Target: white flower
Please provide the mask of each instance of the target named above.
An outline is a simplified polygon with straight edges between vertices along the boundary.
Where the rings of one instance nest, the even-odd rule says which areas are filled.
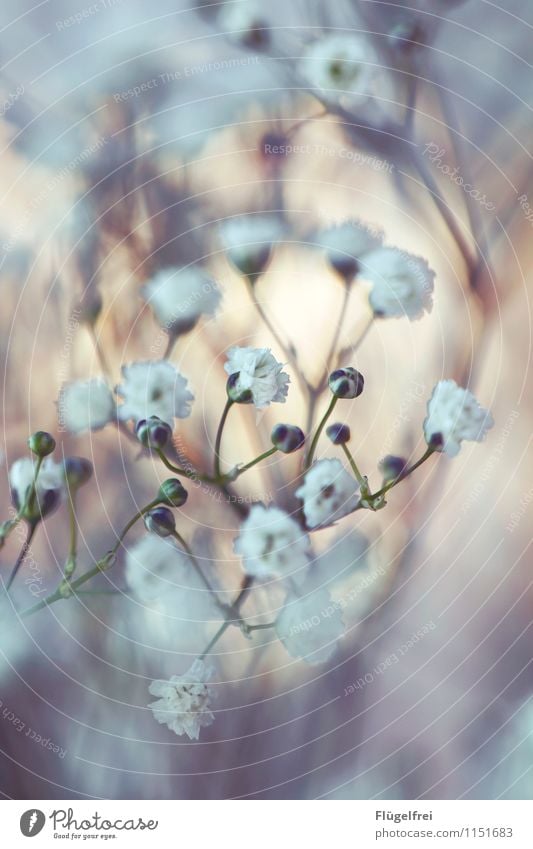
[[[51,457],[46,457],[42,462],[36,484],[36,495],[37,499],[36,514],[50,512],[66,495],[64,472],[63,465],[54,461]],[[9,478],[13,501],[17,511],[25,504],[30,488],[33,484],[35,473],[35,464],[28,456],[15,461],[9,470]]]
[[[321,38],[309,46],[301,63],[301,73],[311,86],[324,92],[327,98],[338,99],[339,95],[349,94],[352,103],[363,103],[376,94],[376,77],[383,74],[379,58],[367,39],[353,34],[332,34]]]
[[[215,282],[200,269],[195,267],[186,268],[168,267],[159,272],[141,288],[143,297],[152,307],[159,324],[169,332],[176,334],[189,332],[203,315],[213,316],[218,307],[221,299],[221,294]]]
[[[288,391],[289,375],[282,371],[283,365],[276,360],[269,349],[263,348],[240,347],[234,346],[227,353],[228,359],[224,367],[228,375],[240,374],[233,387],[236,393],[250,391],[252,395],[253,402],[258,409],[264,408],[274,401],[284,403]]]
[[[265,507],[261,504],[255,504],[240,528],[240,534],[234,541],[234,551],[243,557],[245,574],[259,578],[267,578],[272,575],[288,576],[306,567],[309,547],[309,537],[294,520],[282,510],[274,506]]]
[[[254,277],[263,272],[269,261],[273,245],[281,238],[281,227],[279,222],[275,217],[254,214],[242,216],[225,221],[220,228],[222,243],[230,260],[237,269],[245,275]]]
[[[439,381],[436,385],[428,402],[427,408],[428,414],[424,422],[424,431],[426,442],[437,450],[446,453],[451,456],[456,456],[460,450],[462,440],[483,441],[487,431],[493,426],[494,421],[490,412],[480,406],[473,394],[468,390],[458,386],[453,379]]]
[[[184,552],[180,551],[172,541],[148,533],[133,545],[128,546],[126,555],[125,578],[128,586],[139,600],[148,603],[176,588],[184,571],[188,568],[192,571],[192,565]]]
[[[315,238],[316,244],[325,250],[327,258],[331,265],[344,279],[351,280],[358,272],[361,258],[381,245],[383,238],[382,232],[370,228],[359,222],[354,220],[337,225],[318,233]]]
[[[304,659],[308,664],[318,664],[326,661],[335,653],[337,640],[345,632],[339,605],[332,602],[330,595],[325,589],[318,589],[303,597],[289,596],[276,622],[275,631],[291,657]]]
[[[124,402],[118,409],[118,415],[123,420],[132,419],[136,421],[147,419],[151,416],[157,416],[172,427],[174,418],[187,418],[190,414],[190,404],[195,398],[187,388],[187,380],[166,360],[138,362],[122,367],[123,383],[117,387],[117,392],[124,398]]]
[[[359,502],[358,492],[359,484],[346,470],[338,459],[323,459],[314,463],[305,475],[304,484],[295,493],[297,497],[303,501],[303,509],[308,527],[313,528],[330,524],[353,511]]]
[[[407,317],[412,320],[421,318],[424,312],[431,313],[435,272],[431,270],[426,260],[396,248],[384,247],[366,255],[364,259],[364,274],[373,284],[369,300],[375,315],[382,317]]]
[[[158,723],[165,724],[177,735],[186,735],[192,740],[198,740],[201,727],[209,726],[214,722],[214,716],[210,708],[214,693],[213,689],[206,684],[211,676],[211,670],[202,660],[196,660],[188,672],[181,676],[174,675],[168,680],[155,680],[150,684],[149,693],[153,696],[159,697],[157,701],[153,702],[149,705]]]
[[[86,381],[77,381],[67,384],[61,391],[58,401],[59,416],[61,423],[65,425],[68,430],[75,433],[102,428],[113,419],[116,409],[115,401],[111,391],[103,379],[97,378]]]
[[[227,34],[235,41],[251,48],[260,48],[268,42],[269,35],[266,23],[259,10],[255,0],[242,0],[237,3],[223,3],[218,16],[218,30]]]

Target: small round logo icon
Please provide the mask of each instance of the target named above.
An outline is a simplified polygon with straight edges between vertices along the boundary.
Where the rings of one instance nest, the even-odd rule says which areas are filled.
[[[40,833],[45,824],[46,818],[44,813],[37,809],[30,809],[23,813],[20,819],[20,829],[23,835],[27,837],[33,837]]]

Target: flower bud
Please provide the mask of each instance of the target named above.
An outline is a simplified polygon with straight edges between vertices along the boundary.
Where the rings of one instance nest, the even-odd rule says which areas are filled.
[[[299,427],[281,423],[274,426],[271,435],[272,444],[280,451],[287,454],[291,453],[301,448],[305,441],[305,436],[303,432]]]
[[[347,285],[353,282],[359,271],[360,267],[358,260],[347,253],[344,254],[339,251],[330,250],[326,254],[327,260],[335,272],[342,278],[343,282]]]
[[[136,434],[139,440],[145,447],[159,450],[164,448],[170,440],[172,436],[172,430],[168,424],[156,416],[150,416],[147,420],[143,419],[138,422],[136,426]]]
[[[396,480],[403,472],[407,466],[407,462],[404,458],[392,455],[387,455],[379,462],[379,467],[383,475],[384,482]]]
[[[173,507],[180,507],[184,505],[188,498],[188,493],[179,480],[175,478],[169,478],[162,483],[159,489],[158,496],[162,502]]]
[[[334,445],[342,445],[350,441],[351,435],[349,427],[347,425],[340,423],[333,423],[327,427],[326,434]]]
[[[240,376],[240,372],[231,374],[227,381],[226,388],[228,398],[234,403],[247,404],[253,403],[253,395],[251,389],[244,389],[240,388],[238,383]]]
[[[352,399],[358,397],[363,392],[364,384],[364,379],[361,373],[351,367],[347,367],[336,370],[330,374],[328,382],[331,391],[337,398],[346,399]]]
[[[47,456],[53,452],[56,446],[56,441],[48,432],[38,431],[29,437],[28,441],[28,445],[32,452],[38,457],[43,458]]]
[[[80,457],[67,457],[64,462],[64,473],[66,481],[70,489],[76,489],[87,483],[92,476],[93,472],[93,465],[88,459]]]
[[[174,515],[168,507],[161,506],[153,509],[144,515],[144,523],[146,528],[149,532],[154,533],[161,537],[166,537],[174,533],[176,528]]]

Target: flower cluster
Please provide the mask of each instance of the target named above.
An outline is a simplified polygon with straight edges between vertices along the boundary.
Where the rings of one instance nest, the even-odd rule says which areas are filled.
[[[116,544],[84,573],[78,564],[76,494],[92,475],[91,463],[82,457],[52,458],[56,442],[50,434],[38,431],[28,440],[29,454],[12,463],[9,474],[15,516],[0,526],[2,544],[18,523],[27,523],[29,541],[41,522],[62,505],[70,512],[70,544],[59,585],[48,597],[24,613],[33,613],[76,594],[85,582],[113,567],[122,546],[126,548],[125,590],[144,614],[219,627],[187,672],[152,681],[148,691],[156,700],[149,705],[157,722],[194,741],[214,721],[211,649],[232,625],[253,641],[255,630],[270,629],[290,658],[317,665],[331,659],[345,631],[342,605],[334,599],[334,585],[341,576],[349,578],[355,562],[366,559],[366,547],[350,525],[344,554],[337,542],[324,552],[317,531],[333,526],[361,511],[385,509],[390,492],[435,454],[457,455],[463,441],[482,441],[494,420],[469,391],[450,380],[439,380],[430,396],[422,429],[427,450],[414,462],[394,454],[378,459],[379,483],[373,484],[373,474],[361,472],[352,448],[352,430],[339,412],[363,414],[366,396],[364,375],[337,349],[346,304],[356,288],[368,294],[368,328],[378,318],[420,319],[432,310],[435,274],[424,259],[387,244],[383,231],[353,218],[312,233],[309,249],[322,252],[328,267],[344,285],[344,306],[323,374],[315,385],[300,372],[296,348],[282,337],[263,312],[258,294],[279,244],[286,239],[286,222],[272,213],[231,216],[217,232],[224,254],[273,338],[272,348],[232,345],[225,352],[226,395],[213,445],[211,462],[203,468],[181,468],[174,431],[177,423],[192,416],[195,399],[188,380],[170,361],[179,339],[219,313],[222,288],[203,265],[163,265],[140,289],[148,315],[151,311],[169,341],[163,358],[123,363],[118,385],[112,386],[102,357],[102,376],[68,382],[59,392],[59,422],[74,435],[99,430],[113,423],[136,445],[138,458],[147,455],[172,473],[118,534]],[[224,566],[214,571],[187,532],[188,480],[193,479],[222,494],[227,503],[238,503],[234,489],[251,467],[259,468],[268,457],[273,464],[290,463],[291,473],[278,498],[237,509],[239,526],[231,538],[242,589],[228,602]],[[331,35],[308,46],[299,70],[323,102],[366,102],[376,96],[381,67],[377,54],[359,36]],[[224,471],[221,452],[226,429],[233,416],[249,416],[247,405],[264,412],[286,402],[294,382],[309,403],[308,426],[277,420],[262,454]],[[219,12],[242,44],[265,37],[267,29],[249,6],[236,13]],[[245,604],[250,588],[260,583],[265,593],[274,592],[282,599],[272,622],[253,621],[261,612],[247,615]],[[95,334],[102,303],[97,297],[87,322]],[[24,548],[5,584],[8,593],[24,560]],[[134,525],[146,532],[132,544],[124,540]],[[352,348],[354,358],[365,333]]]

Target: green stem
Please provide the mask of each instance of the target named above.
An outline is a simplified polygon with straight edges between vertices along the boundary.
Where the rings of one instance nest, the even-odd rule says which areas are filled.
[[[337,402],[338,398],[334,395],[321,421],[318,426],[314,436],[305,462],[304,469],[307,470],[311,465],[318,441],[323,429]]]
[[[259,630],[262,630],[274,628],[276,624],[274,621],[270,623],[251,625],[247,625],[248,631],[251,632]]]
[[[198,657],[199,660],[203,660],[209,653],[230,626],[234,623],[235,619],[226,618],[204,650]],[[238,614],[240,608],[246,597],[253,582],[253,578],[247,575],[242,584],[238,595],[233,603],[229,608],[230,612]]]
[[[178,336],[175,332],[169,331],[168,334],[168,339],[164,354],[163,355],[162,360],[168,359],[171,355],[173,351],[178,338]]]
[[[178,475],[184,476],[190,480],[200,480],[206,482],[214,483],[215,481],[207,475],[201,474],[193,470],[187,470],[174,466],[168,459],[162,450],[163,449],[157,449],[157,454],[167,469]]]
[[[221,467],[220,450],[223,431],[228,414],[234,403],[231,399],[228,398],[221,417],[216,436],[214,452],[214,475],[216,480],[220,480],[221,476]]]
[[[108,363],[101,346],[94,324],[90,323],[89,322],[88,327],[99,363],[102,370],[106,377],[111,378],[111,371]]]
[[[435,453],[437,453],[434,448],[428,447],[423,456],[410,467],[403,472],[396,478],[388,483],[375,493],[370,496],[373,498],[377,498],[383,495],[398,484],[404,480],[409,476],[427,460],[431,456]]]
[[[72,594],[80,586],[85,583],[93,577],[102,572],[110,565],[109,561],[116,553],[126,535],[133,525],[146,513],[161,502],[159,499],[155,499],[139,511],[125,526],[112,549],[89,570],[74,581],[68,583],[68,592]],[[39,602],[35,605],[22,611],[20,615],[23,618],[31,615],[59,600],[68,597],[64,595],[65,583],[63,580],[59,587],[46,598]]]
[[[245,465],[241,467],[238,471],[238,476],[239,476],[263,460],[267,458],[277,452],[278,448],[275,446],[270,449],[257,457]]]
[[[6,595],[9,595],[10,589],[27,554],[34,534],[38,524],[38,521],[28,523],[27,535],[10,575],[5,588]]]
[[[317,390],[321,391],[327,384],[328,377],[331,370],[331,364],[335,351],[337,347],[345,317],[351,290],[351,285],[344,285],[344,296],[343,301],[326,359],[326,364],[324,374],[317,386]]]
[[[179,531],[174,531],[172,535],[181,546],[185,550],[197,572],[200,578],[209,592],[213,595],[219,605],[222,606],[218,599],[216,592],[205,575],[196,557],[188,544],[178,532]]]
[[[342,444],[341,446],[349,462],[353,472],[362,490],[367,489],[367,482],[359,470],[354,458],[346,445]]]

